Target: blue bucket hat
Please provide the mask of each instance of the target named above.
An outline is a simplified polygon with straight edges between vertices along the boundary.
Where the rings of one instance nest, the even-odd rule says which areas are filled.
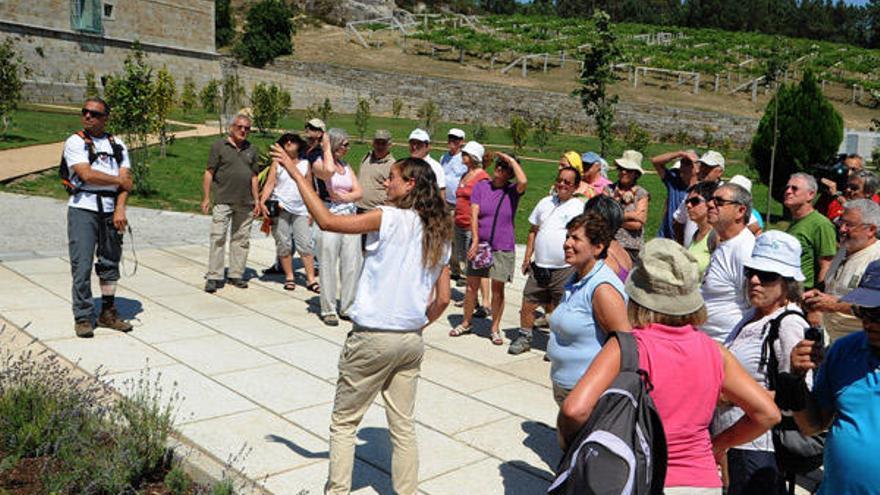
[[[590,151],[585,153],[581,156],[581,159],[586,168],[594,163],[603,161],[601,156],[594,152]]]

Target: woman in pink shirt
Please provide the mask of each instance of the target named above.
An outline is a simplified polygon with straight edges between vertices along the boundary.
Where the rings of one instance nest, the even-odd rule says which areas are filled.
[[[629,297],[628,314],[639,348],[640,368],[647,372],[653,385],[650,393],[663,423],[668,449],[668,461],[664,494],[722,494],[722,487],[715,461],[724,457],[729,448],[754,439],[780,421],[780,413],[772,398],[742,367],[733,355],[695,327],[706,319],[706,309],[699,291],[699,277],[696,259],[675,241],[657,238],[649,242],[625,286]],[[601,394],[610,386],[620,369],[620,348],[616,339],[610,339],[562,405],[557,426],[563,449],[571,441],[588,419]],[[721,394],[744,411],[745,416],[712,439],[709,430],[716,404]]]

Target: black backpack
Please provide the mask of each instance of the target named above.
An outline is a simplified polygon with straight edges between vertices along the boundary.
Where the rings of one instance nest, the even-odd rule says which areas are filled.
[[[772,435],[777,463],[781,472],[788,477],[806,474],[819,468],[823,463],[823,455],[825,439],[825,434],[821,433],[814,436],[806,436],[800,433],[793,418],[788,416],[783,416],[781,422],[773,427]],[[774,391],[783,386],[781,380],[786,380],[779,371],[779,363],[773,348],[774,343],[779,337],[779,328],[783,319],[788,316],[795,315],[805,320],[805,316],[800,311],[792,310],[786,310],[768,323],[769,328],[763,342],[761,355],[760,366],[766,366],[766,373],[768,381],[768,389]],[[781,409],[785,409],[785,404],[781,403],[782,394],[776,392],[776,400]]]
[[[620,373],[599,399],[589,419],[565,453],[559,465],[556,478],[547,491],[551,495],[611,494],[620,495],[662,495],[666,475],[667,447],[662,423],[649,393],[653,388],[645,371],[638,368],[639,357],[635,338],[631,334],[618,332],[612,335],[617,336],[621,352]]]
[[[81,189],[72,183],[72,172],[66,161],[63,152],[59,166],[59,177],[63,186],[69,195],[74,195]],[[85,130],[81,130],[76,133],[85,143],[88,149],[88,160],[90,165],[94,163],[98,158],[99,154],[90,135]],[[121,165],[123,158],[123,146],[117,142],[111,133],[105,133],[110,143],[113,152],[112,155],[117,165]],[[102,196],[107,194],[102,192]]]

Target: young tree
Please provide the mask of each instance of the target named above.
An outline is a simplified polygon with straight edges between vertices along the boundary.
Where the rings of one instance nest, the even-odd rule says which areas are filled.
[[[421,121],[421,127],[427,131],[432,136],[434,135],[434,131],[439,117],[438,107],[433,101],[429,99],[422,104],[417,111],[417,116]]]
[[[510,134],[514,147],[517,152],[521,151],[524,147],[527,141],[530,126],[525,119],[518,115],[513,115],[510,120],[509,129]]]
[[[218,48],[230,45],[234,39],[235,33],[235,23],[230,0],[215,0],[215,42]]]
[[[95,74],[92,70],[88,70],[85,74],[84,77],[86,85],[86,98],[96,97],[100,95],[97,87],[97,83]]]
[[[778,120],[779,133],[776,144],[774,176],[779,179],[786,178],[793,173],[801,171],[811,172],[814,165],[824,163],[834,156],[843,137],[843,119],[824,95],[812,72],[806,71],[800,84],[782,86],[767,106],[752,141],[750,153],[752,164],[758,171],[763,182],[770,182],[770,162],[773,145],[774,120]],[[774,198],[781,201],[784,191],[785,180],[775,181],[771,191]]]
[[[773,47],[771,55],[767,60],[764,72],[764,85],[769,88],[775,85],[776,89],[775,97],[778,93],[779,83],[786,71],[788,66],[788,51],[781,37],[777,37]],[[772,140],[770,154],[768,189],[768,194],[766,206],[766,218],[770,219],[771,207],[772,203],[771,200],[774,189],[775,168],[776,154],[779,134],[778,127],[778,106],[779,98],[773,98],[774,110],[773,117]]]
[[[403,102],[398,98],[394,98],[392,102],[392,114],[395,118],[399,118],[401,114],[403,107]]]
[[[246,65],[261,68],[278,56],[292,54],[293,50],[292,39],[295,29],[291,19],[294,13],[287,3],[282,0],[261,0],[249,9],[246,18],[246,26],[243,35],[233,48],[233,52],[238,59]]]
[[[540,152],[543,152],[552,137],[551,132],[551,122],[547,119],[540,119],[535,123],[533,132],[532,133],[532,140]]]
[[[317,110],[318,114],[321,119],[326,124],[328,123],[332,114],[332,106],[329,98],[325,98],[321,106]]]
[[[473,140],[480,142],[484,142],[484,141],[488,135],[488,131],[486,127],[481,123],[479,122],[475,124],[472,132]]]
[[[370,104],[368,100],[364,98],[359,98],[358,101],[355,117],[355,124],[358,130],[359,138],[363,142],[366,134],[371,114]]]
[[[188,114],[192,112],[196,106],[198,97],[196,93],[196,87],[194,81],[189,77],[185,77],[184,83],[180,99],[180,106],[182,111],[186,114]]]
[[[105,98],[112,109],[111,132],[124,135],[128,147],[135,193],[145,195],[154,192],[149,180],[149,172],[147,138],[154,127],[155,118],[153,101],[154,77],[152,68],[146,61],[144,52],[136,45],[132,53],[126,57],[123,72],[110,77],[105,87]]]
[[[220,108],[221,114],[220,122],[221,126],[221,133],[223,133],[228,120],[232,118],[241,108],[245,94],[245,90],[240,81],[239,76],[235,73],[229,73],[223,78],[221,90],[222,89],[220,100],[221,102]]]
[[[11,115],[17,107],[21,97],[21,91],[23,86],[22,75],[28,70],[21,56],[16,50],[12,38],[7,38],[0,45],[0,89],[0,123],[2,127],[2,139],[5,140],[11,120]]]
[[[596,31],[596,39],[593,44],[588,47],[584,55],[584,66],[580,76],[581,88],[574,92],[580,96],[582,105],[587,115],[595,120],[600,146],[600,154],[604,156],[608,154],[613,143],[613,134],[614,106],[618,100],[617,96],[608,96],[608,86],[616,80],[613,72],[612,64],[621,57],[621,51],[617,43],[616,37],[610,28],[610,17],[603,11],[597,9],[593,16],[593,20]]]
[[[644,154],[650,142],[650,134],[636,122],[631,122],[627,127],[624,137],[624,141],[627,149],[632,149]]]
[[[202,107],[206,113],[211,114],[217,113],[220,108],[220,81],[212,78],[202,89],[199,94],[199,99]]]
[[[278,126],[280,119],[287,113],[292,101],[290,93],[286,91],[274,84],[258,83],[253,89],[251,96],[251,102],[253,109],[253,113],[254,125],[264,134],[268,134],[270,130]]]
[[[160,141],[160,157],[164,159],[166,157],[167,137],[167,119],[174,105],[176,94],[176,85],[173,77],[165,66],[157,72],[155,84],[152,89],[152,100],[155,120],[154,121],[154,131],[158,132]]]

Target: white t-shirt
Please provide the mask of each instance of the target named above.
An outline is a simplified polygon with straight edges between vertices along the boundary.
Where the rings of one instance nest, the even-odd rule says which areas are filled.
[[[368,233],[364,262],[353,307],[350,313],[353,321],[361,326],[375,329],[408,331],[420,329],[428,322],[426,314],[432,291],[442,269],[448,262],[452,247],[447,243],[440,264],[428,270],[422,265],[422,222],[416,211],[388,206],[379,206],[382,212],[380,231]]]
[[[288,212],[297,215],[307,215],[308,211],[304,203],[298,187],[285,168],[281,165],[277,165],[276,181],[274,189],[271,196],[271,199],[277,200],[283,209]],[[300,160],[296,166],[297,170],[304,176],[308,173],[310,163],[306,160]]]
[[[71,174],[71,181],[80,191],[70,197],[67,206],[92,211],[99,211],[97,203],[98,195],[86,191],[117,191],[117,186],[102,186],[85,184],[74,172],[73,165],[84,163],[89,163],[88,147],[79,135],[75,134],[66,139],[63,153]],[[122,164],[117,164],[113,156],[113,149],[106,134],[100,138],[91,137],[99,157],[91,165],[92,170],[113,176],[119,176],[119,168],[130,168],[127,149],[122,140],[114,136],[115,142],[123,147]],[[103,212],[113,212],[115,207],[115,199],[111,197],[102,197]]]
[[[563,246],[567,232],[566,226],[569,221],[583,212],[584,203],[580,200],[573,197],[563,203],[554,195],[550,195],[540,200],[531,213],[528,219],[530,224],[539,227],[535,240],[534,262],[540,267],[557,269],[569,266],[564,259],[564,251]]]
[[[744,261],[750,258],[755,242],[755,236],[745,227],[739,234],[732,238],[719,243],[711,256],[709,264],[704,275],[701,291],[708,313],[708,320],[702,325],[701,330],[718,342],[722,343],[742,318],[748,306],[743,265]]]
[[[445,178],[445,174],[442,166],[439,162],[434,159],[428,154],[424,159],[431,167],[436,176],[438,187],[439,189],[443,189],[446,187]]]

